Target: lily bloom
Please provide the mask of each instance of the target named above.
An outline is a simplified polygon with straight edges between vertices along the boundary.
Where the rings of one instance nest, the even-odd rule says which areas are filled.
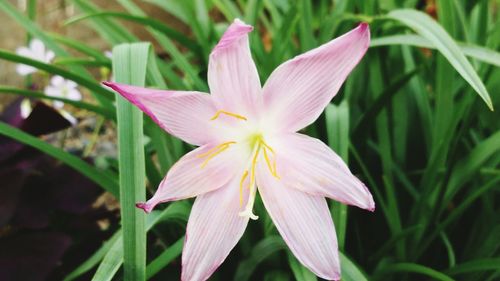
[[[53,51],[47,49],[41,40],[35,38],[31,40],[28,47],[20,47],[16,49],[16,54],[27,57],[31,59],[40,61],[46,63],[50,63],[54,59],[55,55]],[[37,70],[36,68],[31,66],[22,64],[17,64],[16,70],[19,75],[25,76],[36,72]]]
[[[137,203],[138,207],[149,213],[158,203],[197,197],[190,214],[182,257],[182,280],[206,280],[226,258],[242,236],[249,220],[259,217],[252,211],[257,191],[279,232],[297,259],[319,277],[331,280],[340,280],[340,268],[335,230],[325,197],[373,211],[375,204],[369,191],[351,172],[339,156],[321,141],[296,132],[315,121],[337,92],[348,75],[365,53],[369,45],[370,35],[368,25],[363,23],[345,35],[283,63],[272,73],[263,88],[250,53],[248,34],[253,28],[236,19],[229,27],[210,55],[208,78],[211,95],[193,91],[169,91],[149,89],[115,83],[105,83],[141,109],[170,134],[198,147],[181,158],[169,171],[153,197],[145,203]]]

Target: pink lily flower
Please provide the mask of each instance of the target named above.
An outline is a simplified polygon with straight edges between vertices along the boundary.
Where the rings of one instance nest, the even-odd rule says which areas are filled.
[[[226,258],[242,236],[249,220],[259,218],[252,212],[257,189],[265,207],[281,235],[297,259],[319,277],[330,280],[340,280],[340,268],[335,230],[325,197],[373,211],[375,206],[372,196],[364,184],[355,177],[337,154],[319,140],[296,132],[315,121],[337,92],[348,75],[364,55],[369,45],[370,37],[368,24],[363,23],[349,33],[285,62],[276,69],[262,88],[250,51],[247,34],[254,28],[237,19],[229,27],[210,55],[208,78],[211,95],[193,91],[170,91],[149,89],[109,82],[105,83],[146,113],[160,126],[171,134],[199,147],[188,153],[171,168],[155,194],[149,201],[136,205],[149,213],[158,203],[197,197],[190,214],[182,257],[182,280],[206,280]]]

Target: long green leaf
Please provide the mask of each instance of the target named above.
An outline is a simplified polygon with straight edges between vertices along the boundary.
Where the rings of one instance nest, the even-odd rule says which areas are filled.
[[[435,21],[431,17],[424,13],[416,10],[406,9],[402,9],[400,10],[394,10],[389,13],[388,16],[408,26],[413,29],[419,34],[433,43],[436,47],[456,70],[470,85],[485,102],[490,109],[493,110],[493,104],[486,88],[472,66],[451,36]]]
[[[67,25],[73,24],[86,19],[97,17],[112,17],[126,20],[138,23],[152,28],[179,42],[181,45],[195,52],[201,53],[199,45],[195,42],[187,37],[183,34],[169,27],[163,23],[155,19],[146,17],[130,15],[125,13],[115,12],[98,12],[96,13],[86,14],[75,17],[65,22],[66,26]]]
[[[186,237],[181,237],[183,238],[178,239],[175,243],[169,246],[161,255],[154,259],[151,263],[147,265],[147,278],[148,280],[154,276],[162,269],[172,261],[179,256],[183,249],[184,239]]]
[[[0,58],[3,59],[14,62],[29,65],[34,67],[56,75],[59,75],[67,79],[74,81],[80,85],[85,87],[93,92],[109,99],[113,99],[113,93],[103,87],[95,81],[59,67],[48,64],[35,60],[25,57],[14,54],[6,50],[0,49]]]
[[[427,39],[419,35],[413,34],[401,34],[375,38],[371,38],[370,47],[375,47],[395,45],[406,45],[424,48],[428,48],[435,49],[435,45]],[[466,43],[457,42],[458,46],[465,55],[470,57],[484,62],[490,64],[500,67],[500,53],[490,49],[472,44]]]
[[[393,272],[407,272],[416,273],[424,275],[431,277],[435,280],[446,281],[453,281],[455,280],[445,274],[428,267],[419,264],[411,263],[396,263],[390,265],[382,270],[384,273]]]
[[[79,108],[94,112],[103,116],[109,119],[115,119],[115,112],[113,108],[104,108],[100,106],[95,105],[80,101],[77,101],[61,97],[44,95],[44,93],[35,91],[21,89],[5,86],[0,86],[0,94],[8,94],[34,98],[51,100],[60,101],[73,106]]]
[[[368,280],[365,275],[359,268],[358,266],[353,263],[350,259],[341,252],[339,252],[341,267],[342,276],[342,280],[347,281],[366,281]]]
[[[343,101],[339,106],[329,104],[325,110],[326,127],[328,138],[328,143],[331,148],[338,153],[341,158],[348,164],[349,133],[349,108],[347,102]],[[338,245],[340,250],[344,249],[346,235],[347,221],[347,206],[338,202],[331,202],[331,211],[335,225],[338,241]]]
[[[37,149],[59,160],[84,175],[107,191],[118,197],[118,185],[116,179],[103,172],[98,170],[83,160],[49,144],[31,135],[0,121],[0,134],[13,139]]]
[[[118,270],[123,263],[123,240],[120,236],[109,248],[92,279],[92,281],[111,281]],[[186,221],[189,213],[189,205],[184,202],[176,202],[169,205],[164,211],[154,211],[146,217],[146,231],[149,231],[153,226],[162,221],[181,219],[184,223]],[[121,233],[121,229],[120,231],[116,233]]]
[[[143,212],[135,207],[136,202],[145,201],[145,160],[143,142],[143,116],[141,111],[125,99],[117,94],[117,116],[119,160],[119,169],[121,205],[121,212],[123,235],[124,281],[144,281],[146,277],[146,245],[145,216]],[[150,48],[150,43],[121,44],[113,48],[113,71],[116,82],[140,86],[145,86],[146,76],[146,70]]]

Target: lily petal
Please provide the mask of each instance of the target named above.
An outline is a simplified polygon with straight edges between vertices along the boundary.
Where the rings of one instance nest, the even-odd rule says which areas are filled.
[[[235,177],[230,183],[216,190],[197,197],[192,209],[188,222],[185,242],[182,257],[182,275],[181,279],[184,281],[206,281],[225,259],[240,239],[248,223],[248,217],[242,217],[238,215],[240,208],[238,197],[239,193],[238,182],[239,178]]]
[[[254,62],[251,56],[247,33],[253,30],[253,27],[245,24],[237,18],[228,28],[210,55],[208,70],[208,81],[211,93],[218,109],[245,115],[253,114],[258,107],[262,98],[261,91],[261,86],[257,70]]]
[[[337,240],[332,219],[325,199],[321,196],[316,196],[305,193],[285,185],[283,181],[276,178],[270,174],[264,163],[260,163],[257,175],[257,182],[260,195],[267,210],[278,230],[290,249],[300,262],[318,276],[328,280],[340,280],[340,269]]]
[[[228,183],[239,171],[243,170],[244,165],[247,157],[242,156],[246,153],[246,148],[240,145],[235,144],[230,146],[215,157],[209,159],[210,152],[214,152],[217,145],[213,145],[209,144],[198,148],[186,154],[176,163],[171,168],[164,179],[160,184],[154,196],[145,203],[138,203],[136,206],[148,213],[158,204],[166,202],[179,200],[193,197],[215,190]],[[234,200],[238,201],[237,195]]]
[[[296,57],[280,65],[271,75],[265,84],[263,90],[263,97],[266,111],[274,119],[272,123],[279,127],[281,131],[290,132],[295,132],[314,122],[319,116],[329,102],[336,94],[350,72],[358,63],[365,53],[369,45],[370,37],[368,24],[362,23],[355,29],[317,48]]]
[[[289,134],[283,135],[272,144],[276,149],[278,174],[287,174],[283,179],[288,187],[289,186],[310,194],[324,196],[346,204],[355,206],[372,211],[375,209],[375,204],[371,194],[366,186],[357,178],[353,175],[341,157],[320,140],[302,134],[294,133]]]
[[[214,114],[216,110],[209,95],[198,92],[190,91],[170,91],[150,89],[133,86],[111,82],[104,82],[103,84],[111,88],[138,107],[152,118],[158,125],[171,134],[191,144],[200,146],[208,143],[214,140],[212,126],[210,119]]]

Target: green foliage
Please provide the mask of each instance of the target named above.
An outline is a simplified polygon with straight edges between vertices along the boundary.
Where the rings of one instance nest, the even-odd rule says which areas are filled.
[[[500,68],[500,22],[496,11],[500,4],[497,0],[436,0],[437,20],[428,15],[422,1],[406,0],[379,1],[243,0],[149,0],[139,6],[132,0],[116,0],[124,8],[119,11],[104,11],[96,5],[99,1],[71,0],[80,13],[65,24],[89,25],[111,46],[128,43],[114,48],[113,73],[117,81],[166,89],[208,91],[206,72],[210,52],[225,28],[236,16],[256,26],[250,38],[252,53],[263,82],[280,63],[302,52],[316,47],[351,29],[360,21],[369,21],[372,37],[371,48],[319,120],[307,129],[335,149],[373,193],[378,208],[373,214],[335,203],[330,205],[338,233],[344,280],[489,280],[500,277],[498,238],[499,234],[500,130],[498,113],[487,109],[499,108]],[[120,146],[120,174],[100,170],[79,158],[0,122],[0,133],[36,148],[60,160],[91,179],[118,198],[120,181],[123,228],[65,279],[75,280],[88,271],[95,271],[94,280],[113,280],[178,279],[185,222],[191,205],[190,201],[171,203],[145,218],[134,207],[134,202],[145,199],[144,185],[154,189],[164,173],[190,148],[162,131],[148,117],[142,122],[142,115],[128,103],[118,99],[117,110],[113,104],[114,95],[100,84],[90,71],[97,67],[110,71],[111,61],[97,48],[63,35],[48,33],[38,26],[32,4],[27,14],[5,1],[0,1],[0,10],[23,27],[30,36],[40,38],[58,57],[52,65],[15,55],[12,51],[0,50],[0,59],[34,66],[47,73],[73,80],[92,94],[96,102],[76,102],[45,96],[39,92],[7,86],[0,86],[0,93],[43,99],[55,99],[100,115],[117,123]],[[228,259],[214,275],[213,280],[317,280],[314,276],[291,256],[282,240],[266,222],[270,221],[265,213],[259,213],[261,220],[251,223],[246,234]],[[182,34],[168,19],[152,18],[141,9],[142,5],[152,5],[167,12],[191,30]],[[138,42],[138,36],[124,26],[125,22],[133,22],[156,41],[156,50]],[[149,240],[158,242],[145,248],[147,230]],[[151,140],[144,143],[142,131]]]

